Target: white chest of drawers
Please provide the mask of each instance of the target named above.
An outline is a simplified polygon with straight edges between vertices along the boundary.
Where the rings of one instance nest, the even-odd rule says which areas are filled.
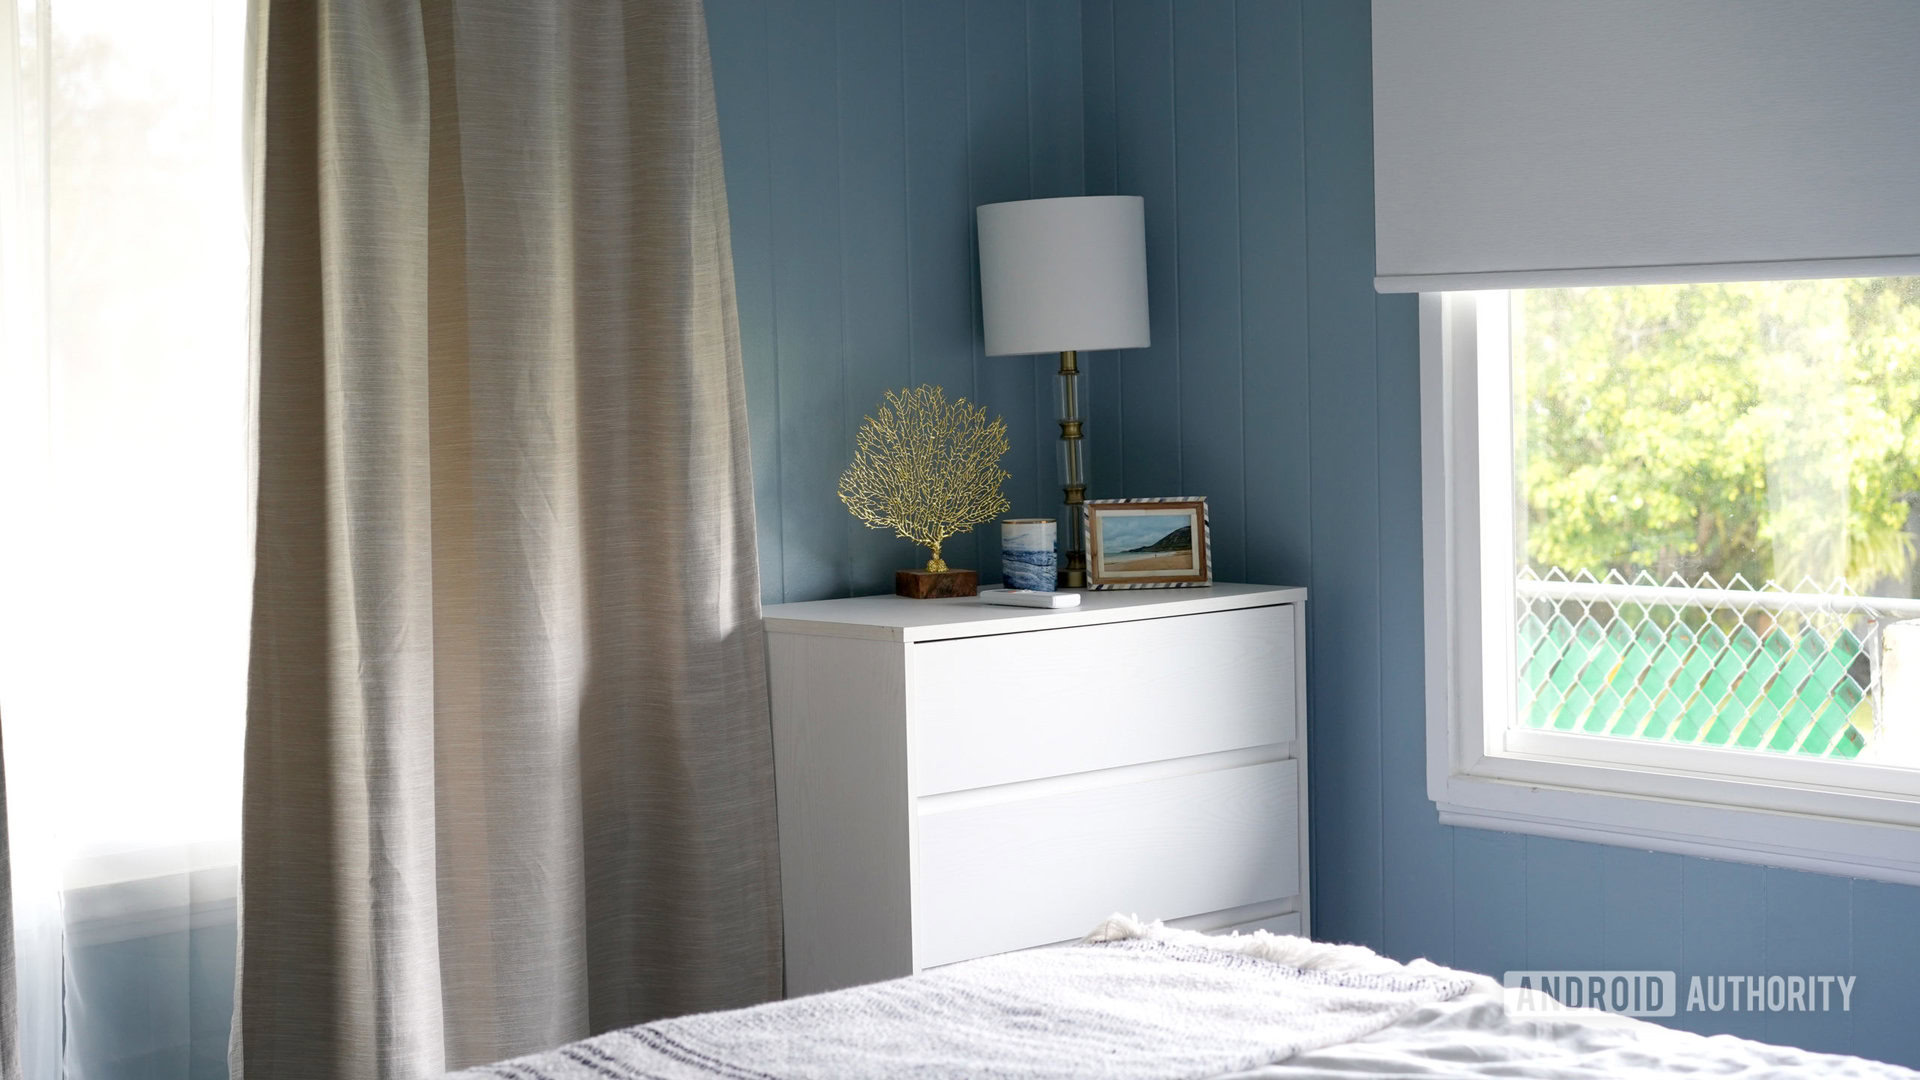
[[[963,959],[1076,938],[1114,910],[1203,929],[1260,928],[1299,933],[1308,923],[1304,589],[1223,584],[1204,589],[1087,593],[1078,609],[1054,611],[989,606],[972,599],[920,601],[874,596],[766,608],[783,882],[788,994],[795,995],[899,976]]]

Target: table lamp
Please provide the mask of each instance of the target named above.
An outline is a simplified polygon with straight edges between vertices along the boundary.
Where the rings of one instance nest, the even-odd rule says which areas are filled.
[[[1085,587],[1083,434],[1077,399],[1078,352],[1146,347],[1150,344],[1143,199],[1137,196],[1094,196],[1029,200],[982,205],[977,210],[981,289],[986,355],[995,356],[1058,352],[1062,387],[1061,433],[1065,463],[1064,499],[1069,516],[1063,538],[1068,545],[1059,584],[1069,588]]]

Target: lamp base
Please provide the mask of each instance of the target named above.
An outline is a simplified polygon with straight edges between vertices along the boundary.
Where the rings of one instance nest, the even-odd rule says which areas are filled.
[[[1087,584],[1086,573],[1086,557],[1084,551],[1076,549],[1066,552],[1064,565],[1058,573],[1058,587],[1062,589],[1078,589],[1085,588]]]
[[[1086,554],[1080,547],[1085,521],[1084,507],[1086,487],[1082,467],[1083,424],[1079,417],[1077,388],[1078,374],[1077,351],[1068,350],[1060,352],[1061,417],[1060,424],[1065,474],[1062,497],[1068,514],[1062,541],[1073,546],[1063,553],[1064,557],[1058,576],[1058,588],[1081,589],[1087,587]]]
[[[973,570],[950,570],[942,572],[931,572],[923,570],[898,570],[896,574],[896,595],[914,599],[922,599],[976,596],[978,591],[978,572]]]

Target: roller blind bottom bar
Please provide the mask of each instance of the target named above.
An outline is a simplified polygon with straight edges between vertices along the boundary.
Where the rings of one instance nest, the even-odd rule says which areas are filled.
[[[1375,276],[1375,289],[1381,293],[1414,293],[1480,290],[1753,281],[1910,276],[1920,276],[1920,255],[1849,258],[1585,268],[1562,268],[1434,274],[1399,274]]]

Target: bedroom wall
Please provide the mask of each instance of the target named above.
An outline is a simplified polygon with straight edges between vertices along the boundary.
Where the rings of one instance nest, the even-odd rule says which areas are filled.
[[[846,512],[834,490],[851,453],[854,431],[886,389],[931,382],[985,405],[1008,422],[1011,516],[1055,515],[1053,364],[1035,359],[982,356],[973,269],[972,209],[980,203],[1082,193],[1081,11],[1075,0],[708,0],[707,11],[725,160],[752,430],[763,596],[769,602],[892,591],[892,571],[925,562],[906,542],[865,528]],[[947,561],[998,581],[998,530],[990,525],[947,545]]]
[[[915,561],[908,545],[859,527],[833,496],[855,426],[883,388],[930,380],[986,403],[1010,422],[1013,514],[1054,513],[1051,363],[980,356],[969,210],[979,202],[1063,194],[1129,192],[1148,197],[1154,348],[1085,358],[1091,486],[1097,495],[1207,494],[1212,502],[1221,577],[1310,585],[1316,933],[1492,973],[1512,968],[1654,968],[1687,974],[1857,974],[1852,1013],[1681,1015],[1678,1024],[1920,1064],[1920,1031],[1909,1020],[1920,991],[1920,889],[1439,825],[1424,790],[1416,313],[1413,299],[1373,293],[1369,5],[1352,0],[708,0],[751,404],[764,595],[769,602],[886,591],[891,570]],[[993,572],[998,546],[989,535],[959,541],[952,561]]]
[[[1122,359],[1118,491],[1130,495],[1205,493],[1214,505],[1221,568],[1225,576],[1309,584],[1316,935],[1491,973],[1518,968],[1669,969],[1688,974],[1857,974],[1852,1013],[1682,1013],[1676,1024],[1920,1065],[1920,1028],[1911,1022],[1920,987],[1920,889],[1441,825],[1424,791],[1416,301],[1373,293],[1369,5],[1358,0],[1084,0],[1085,166],[1090,193],[1143,193],[1148,199],[1155,349]]]

